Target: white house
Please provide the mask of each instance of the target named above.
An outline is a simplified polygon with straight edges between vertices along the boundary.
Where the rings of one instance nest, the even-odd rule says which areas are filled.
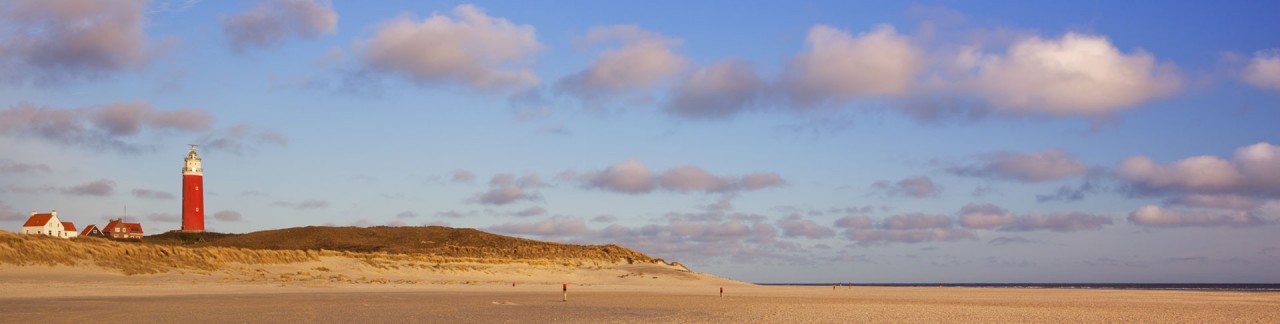
[[[70,238],[78,236],[79,233],[75,230],[74,224],[70,222],[63,222],[56,216],[56,210],[43,214],[32,212],[31,216],[24,224],[22,230],[22,234],[45,235],[63,238]]]

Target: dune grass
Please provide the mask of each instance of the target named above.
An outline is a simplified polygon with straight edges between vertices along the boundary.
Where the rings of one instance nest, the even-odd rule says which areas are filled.
[[[185,246],[215,246],[273,250],[328,250],[361,253],[384,253],[398,255],[419,255],[477,260],[546,260],[554,262],[652,263],[657,260],[644,254],[616,245],[580,245],[538,241],[488,233],[473,229],[436,226],[412,227],[337,227],[310,226],[254,232],[243,234],[197,233],[172,232],[148,237],[144,242]]]
[[[190,248],[118,242],[96,237],[80,237],[72,239],[63,239],[39,235],[26,235],[0,231],[0,263],[24,266],[30,265],[65,266],[93,265],[130,275],[162,273],[175,269],[213,271],[228,263],[255,264],[275,264],[303,262],[317,260],[322,254],[315,251],[259,250],[217,247]]]
[[[163,273],[175,270],[215,271],[225,269],[227,264],[284,264],[317,261],[324,257],[337,257],[355,259],[371,267],[387,269],[401,267],[461,270],[486,268],[482,264],[525,264],[533,266],[596,266],[629,263],[639,260],[649,263],[658,261],[637,252],[614,246],[576,246],[519,239],[513,240],[497,239],[501,246],[460,246],[452,244],[441,245],[446,254],[335,251],[323,249],[251,248],[204,244],[187,246],[161,243],[115,241],[96,237],[82,237],[67,239],[0,231],[0,264],[62,266],[77,266],[92,265],[130,275]],[[277,240],[272,242],[301,247],[306,245]],[[381,242],[375,238],[366,241]]]

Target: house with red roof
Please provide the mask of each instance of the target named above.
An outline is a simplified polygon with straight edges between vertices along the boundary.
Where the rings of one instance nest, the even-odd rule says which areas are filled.
[[[143,239],[143,231],[141,225],[138,223],[127,223],[123,222],[123,219],[115,219],[110,221],[107,225],[102,228],[102,232],[106,234],[108,237],[118,239]]]
[[[24,224],[22,230],[22,234],[43,235],[65,238],[71,238],[79,235],[72,222],[63,222],[56,216],[56,209],[48,213],[42,213],[32,212],[30,217]]]
[[[86,236],[86,237],[90,236],[103,237],[105,236],[101,230],[94,224],[90,224],[82,230],[79,234],[81,236]]]
[[[67,238],[73,238],[78,236],[79,234],[73,222],[62,222],[64,232]]]

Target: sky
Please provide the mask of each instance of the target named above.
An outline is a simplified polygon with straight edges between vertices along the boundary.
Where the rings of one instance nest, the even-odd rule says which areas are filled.
[[[189,144],[199,145],[205,171],[207,230],[235,233],[303,226],[452,226],[554,242],[618,244],[704,272],[751,282],[1156,282],[1280,283],[1280,70],[1279,3],[1271,1],[1074,2],[646,1],[483,2],[267,0],[263,1],[125,0],[108,2],[19,0],[0,2],[0,223],[15,232],[32,211],[53,211],[82,227],[119,217],[141,222],[148,235],[180,229],[181,169]]]

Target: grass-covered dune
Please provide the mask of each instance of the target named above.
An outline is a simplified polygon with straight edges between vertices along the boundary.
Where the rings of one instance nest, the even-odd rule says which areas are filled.
[[[141,241],[117,241],[92,237],[65,239],[0,231],[0,264],[64,266],[92,265],[126,274],[149,274],[180,270],[216,271],[231,263],[251,265],[296,263],[316,261],[323,257],[340,257],[356,259],[370,265],[382,265],[398,262],[416,262],[420,264],[440,264],[444,263],[558,265],[570,266],[663,263],[663,261],[617,245],[579,245],[544,242],[486,233],[478,230],[432,226],[428,227],[302,227],[237,234],[172,232],[147,237]]]
[[[637,263],[653,263],[655,259],[641,253],[616,245],[578,245],[538,241],[488,233],[474,229],[436,226],[412,227],[335,227],[310,226],[262,231],[243,234],[198,233],[173,232],[147,237],[146,243],[201,247],[208,246],[243,248],[263,250],[325,250],[364,253],[378,253],[424,255],[460,258],[493,259],[524,259],[566,261],[591,261]]]

